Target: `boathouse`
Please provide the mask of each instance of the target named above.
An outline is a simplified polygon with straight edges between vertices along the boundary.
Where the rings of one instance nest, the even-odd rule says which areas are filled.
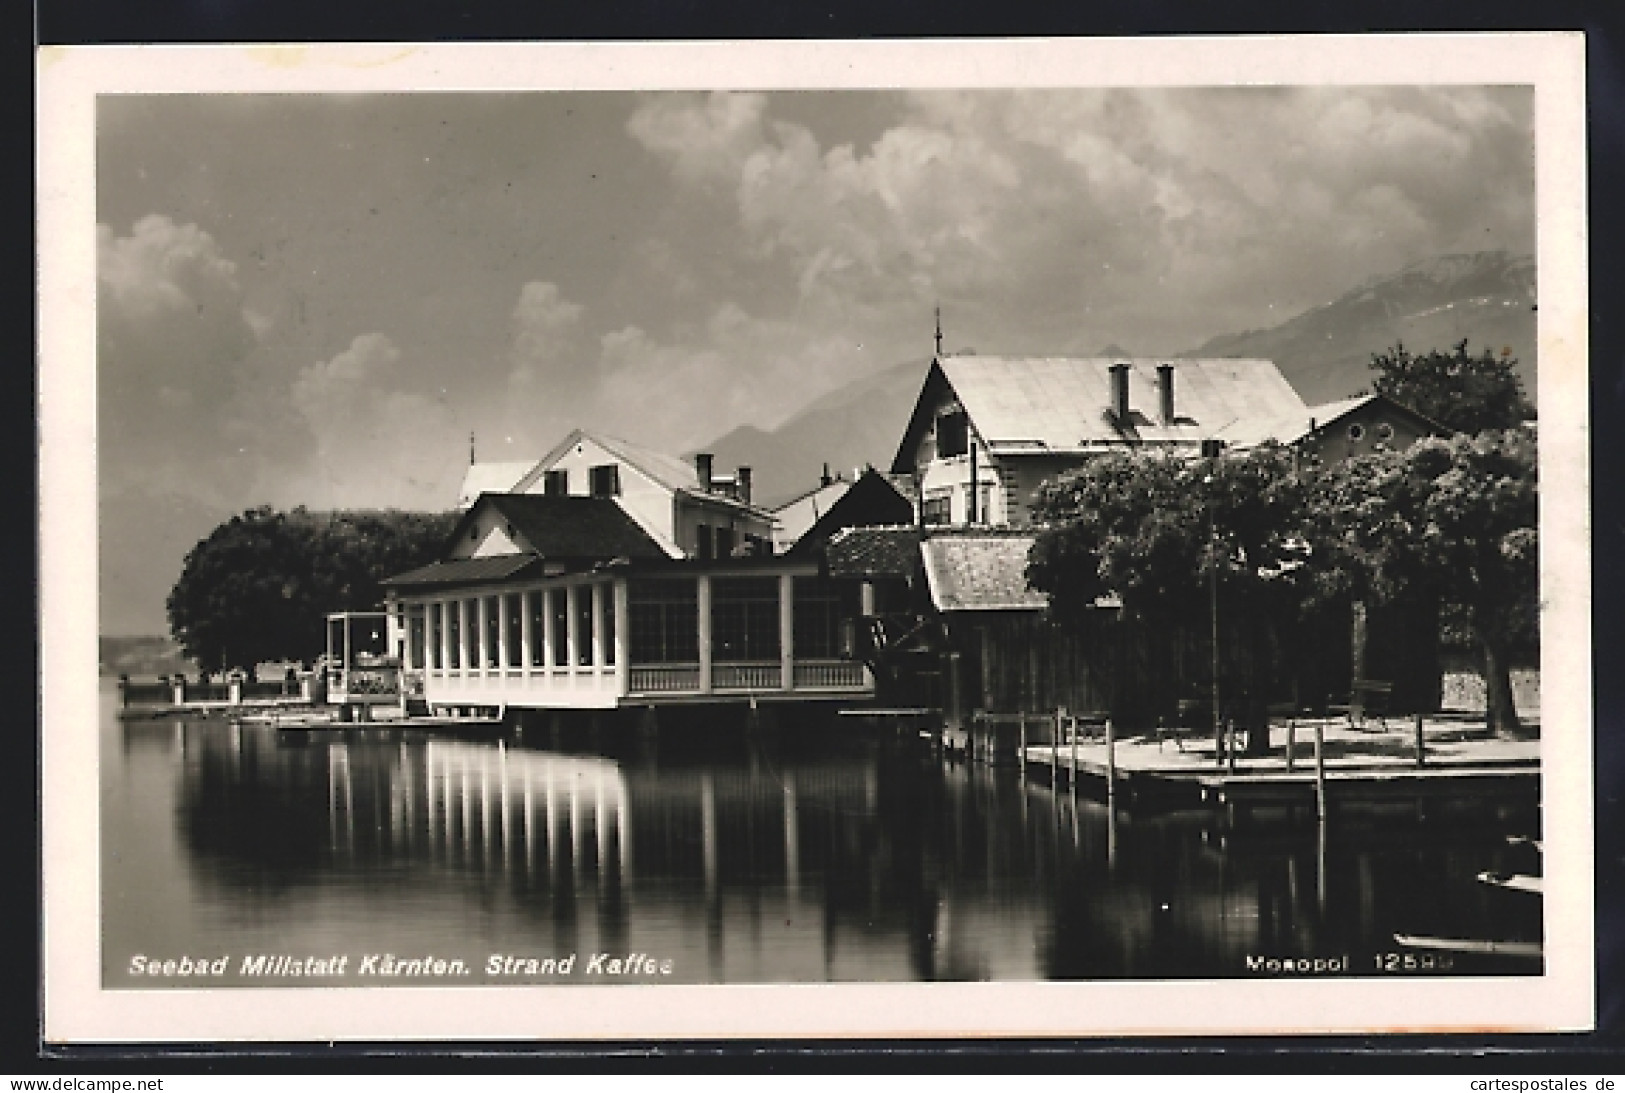
[[[708,454],[689,464],[612,438],[576,431],[506,492],[481,494],[464,513],[435,563],[384,580],[393,646],[399,652],[408,694],[435,708],[609,708],[691,702],[854,699],[871,696],[874,682],[862,664],[846,655],[856,617],[873,610],[864,580],[829,577],[816,553],[775,555],[771,548],[773,515],[751,503],[749,468],[727,477],[714,474]]]

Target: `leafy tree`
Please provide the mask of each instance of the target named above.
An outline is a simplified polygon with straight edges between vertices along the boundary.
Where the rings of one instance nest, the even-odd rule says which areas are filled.
[[[1455,431],[1468,433],[1517,427],[1536,413],[1526,396],[1516,369],[1517,359],[1495,356],[1487,347],[1479,357],[1470,356],[1465,339],[1447,353],[1437,350],[1416,357],[1399,344],[1382,354],[1374,354],[1370,365],[1377,374],[1373,381],[1374,390]]]
[[[312,660],[325,645],[324,616],[329,611],[375,609],[382,603],[381,579],[432,560],[455,523],[455,514],[428,514],[393,511],[316,514],[300,508],[284,513],[266,506],[245,511],[218,526],[187,555],[181,574],[167,599],[172,636],[205,672],[236,666],[250,668],[260,660]]]
[[[1313,515],[1321,579],[1346,582],[1355,594],[1386,600],[1425,588],[1458,607],[1483,652],[1489,726],[1500,735],[1514,734],[1520,729],[1511,694],[1509,655],[1530,631],[1538,596],[1538,522],[1535,442],[1529,430],[1513,429],[1421,441],[1405,451],[1365,455],[1327,469],[1316,481],[1307,510]]]
[[[1299,528],[1303,491],[1295,454],[1280,446],[1266,445],[1243,454],[1198,462],[1167,453],[1126,452],[1106,454],[1046,485],[1036,500],[1035,515],[1050,527],[1038,534],[1026,569],[1029,583],[1050,595],[1052,609],[1062,618],[1087,608],[1101,596],[1116,595],[1127,613],[1160,626],[1195,625],[1209,622],[1212,581],[1228,615],[1227,629],[1247,646],[1240,685],[1260,704],[1267,690],[1269,623],[1293,617],[1305,595],[1308,554]],[[1257,721],[1255,710],[1243,720]]]

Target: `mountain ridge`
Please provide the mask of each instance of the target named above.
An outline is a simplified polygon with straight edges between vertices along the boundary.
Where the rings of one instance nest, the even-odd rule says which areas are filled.
[[[1438,255],[1412,262],[1392,273],[1368,277],[1338,297],[1308,309],[1274,327],[1216,335],[1199,346],[1169,358],[1260,357],[1272,360],[1305,402],[1313,405],[1348,397],[1369,386],[1371,357],[1401,343],[1415,352],[1447,350],[1465,339],[1474,354],[1486,348],[1517,358],[1527,393],[1534,394],[1536,365],[1536,269],[1533,257],[1496,250]],[[699,450],[712,451],[719,467],[751,465],[760,501],[770,506],[806,490],[827,462],[833,472],[850,473],[866,464],[889,465],[931,359],[923,358],[888,366],[821,395],[773,430],[741,425]]]

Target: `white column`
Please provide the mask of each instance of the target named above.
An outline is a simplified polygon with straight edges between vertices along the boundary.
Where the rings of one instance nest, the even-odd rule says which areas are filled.
[[[577,666],[578,658],[579,628],[577,624],[578,598],[581,589],[573,584],[566,587],[565,613],[566,633],[566,661],[572,673]]]
[[[537,591],[542,598],[543,636],[543,665],[546,672],[550,674],[554,671],[555,648],[559,637],[555,632],[553,608],[553,598],[558,589],[548,588]]]
[[[630,639],[629,634],[629,599],[628,582],[619,578],[612,582],[615,641],[616,645],[616,694],[625,695],[629,690]]]
[[[783,783],[783,805],[785,852],[786,894],[792,901],[799,895],[799,837],[796,792],[793,773],[786,772]]]
[[[509,665],[509,621],[508,617],[509,601],[507,593],[498,593],[498,643],[497,657],[499,672],[505,672]]]
[[[872,580],[865,579],[860,584],[860,616],[870,617],[876,614],[876,593],[874,584]],[[873,673],[865,663],[862,668],[863,676],[866,687],[873,688],[875,684]]]
[[[601,672],[606,663],[604,641],[603,623],[606,595],[609,586],[601,582],[591,584],[592,604],[592,625],[593,663],[595,670]]]
[[[440,663],[442,673],[449,672],[451,662],[450,655],[450,602],[445,600],[438,601],[439,626],[438,643],[440,647]]]
[[[709,575],[700,574],[697,578],[697,615],[699,670],[699,693],[710,693],[712,689],[712,655],[711,584]]]
[[[778,584],[779,604],[779,628],[781,671],[781,689],[790,690],[794,687],[793,613],[794,609],[793,590],[793,575],[781,573]]]
[[[528,590],[520,594],[521,625],[521,660],[522,672],[527,676],[531,673],[534,650],[533,617],[534,610],[532,597],[536,595],[535,590]]]
[[[489,659],[490,650],[487,648],[489,636],[488,630],[489,622],[488,618],[489,612],[488,597],[482,593],[476,599],[476,608],[477,630],[475,644],[475,650],[480,674],[485,674]]]

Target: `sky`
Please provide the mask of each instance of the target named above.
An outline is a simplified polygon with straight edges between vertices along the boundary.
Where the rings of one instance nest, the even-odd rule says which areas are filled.
[[[827,391],[932,349],[933,308],[940,305],[948,351],[1089,356],[1112,344],[1143,356],[1191,349],[1215,335],[1271,326],[1409,262],[1441,253],[1535,249],[1532,95],[1528,88],[1403,87],[1004,91],[590,92],[104,96],[97,105],[98,450],[103,633],[164,633],[163,601],[188,549],[222,519],[251,505],[449,509],[468,461],[471,431],[480,461],[535,459],[577,425],[682,454],[745,423],[769,430]]]

